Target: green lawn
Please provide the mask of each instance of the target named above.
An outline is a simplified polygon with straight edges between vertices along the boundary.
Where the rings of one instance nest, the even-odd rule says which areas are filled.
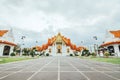
[[[36,58],[28,57],[8,57],[2,58],[4,57],[1,58],[0,56],[0,64],[11,62],[20,61],[25,60],[34,59]]]
[[[120,58],[103,58],[95,57],[97,58],[91,57],[79,57],[82,59],[88,59],[96,61],[106,62],[116,64],[120,64]]]

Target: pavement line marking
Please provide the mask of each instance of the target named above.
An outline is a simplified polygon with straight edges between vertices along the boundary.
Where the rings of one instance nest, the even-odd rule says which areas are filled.
[[[58,57],[58,80],[60,80],[60,59]]]
[[[90,67],[91,69],[97,71],[95,72],[99,72],[102,73],[111,78],[118,80],[118,78],[116,78],[108,74],[104,73],[104,71],[100,71],[94,68],[95,67]],[[84,64],[85,66],[89,68],[89,66]]]
[[[17,66],[9,68],[7,68],[1,72],[11,69],[16,68],[17,68],[22,65],[20,64],[17,65]],[[22,61],[16,61],[18,62],[13,62],[2,64],[0,66],[3,65],[5,65],[3,66],[10,64],[8,65],[12,64],[11,65],[14,63],[24,62]],[[29,61],[24,61],[27,62]]]
[[[53,59],[47,63],[36,72],[27,79],[28,80],[32,79],[36,74],[40,72],[43,68],[50,64],[51,62],[55,60],[56,59]]]
[[[38,71],[41,72],[59,72],[57,71]],[[62,72],[79,72],[77,71],[59,71]],[[97,71],[79,71],[82,72],[99,72]],[[21,72],[19,73],[30,72],[37,72],[35,71],[23,71],[25,72]],[[113,72],[111,71],[98,71],[100,72],[104,72],[102,73],[107,72]],[[4,71],[7,72],[13,72],[14,73],[16,71]],[[118,72],[120,71],[116,71],[114,72]]]
[[[90,80],[85,74],[80,71],[79,70],[79,69],[74,66],[74,65],[69,62],[68,63],[76,70],[88,80]]]
[[[98,69],[92,68],[97,72],[98,72],[102,73],[111,78],[118,80],[119,79],[112,76],[101,71],[96,70]]]
[[[80,63],[83,65],[96,71],[97,72],[99,72],[104,74],[109,77],[114,79],[119,80],[119,79],[112,76],[103,72],[104,71],[99,71],[93,67],[91,67],[87,65]]]
[[[2,77],[0,77],[0,79],[2,79],[9,76],[22,71],[23,70],[27,68],[28,68],[27,66],[26,68],[24,68],[18,71],[16,71],[16,72],[14,71],[13,73],[7,75]],[[33,65],[28,67],[32,67],[32,66],[37,65],[38,65],[33,63]],[[39,63],[38,63],[39,64]]]
[[[23,62],[28,62],[32,60],[33,59],[29,60],[26,60],[13,62],[2,64],[0,64],[0,66],[3,65],[5,66],[14,64],[18,63],[20,64],[18,64],[17,65],[10,68],[7,68],[2,71],[3,72],[7,70],[14,69],[12,68],[17,68],[22,65],[21,64]],[[23,64],[23,66],[24,66],[24,65]]]
[[[39,71],[42,72],[59,72],[57,71]],[[77,71],[59,71],[62,72],[79,72]],[[30,72],[37,72],[35,71],[23,71],[25,72],[21,72],[19,73]],[[82,72],[97,72],[95,71],[79,71]],[[102,72],[114,72],[112,71],[99,71]],[[14,73],[16,71],[3,71],[6,72],[13,72]],[[120,71],[113,71],[116,72],[120,72]],[[1,72],[1,71],[0,70],[0,72]]]

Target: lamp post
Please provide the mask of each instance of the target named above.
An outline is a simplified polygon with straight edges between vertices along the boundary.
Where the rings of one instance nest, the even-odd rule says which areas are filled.
[[[82,46],[84,46],[84,41],[81,41],[80,44]],[[83,49],[80,51],[80,55],[82,55]]]
[[[38,41],[36,41],[36,47],[38,45]]]
[[[81,41],[80,44],[81,46],[85,46],[84,43],[84,41]]]
[[[98,53],[98,47],[97,40],[98,40],[97,36],[93,36],[93,38],[95,41],[94,47],[94,51],[97,55]]]
[[[21,51],[20,56],[22,56],[22,49],[24,48],[22,48],[24,44],[25,46],[24,42],[24,38],[25,40],[26,36],[22,36],[21,39],[22,40],[21,47]]]
[[[36,48],[38,46],[38,41],[36,39],[35,44],[36,42]],[[38,50],[36,49],[35,50],[35,54],[38,54]]]

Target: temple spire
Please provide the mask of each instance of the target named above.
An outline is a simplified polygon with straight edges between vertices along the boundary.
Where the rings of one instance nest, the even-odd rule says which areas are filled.
[[[60,31],[58,34],[59,35],[61,35]]]

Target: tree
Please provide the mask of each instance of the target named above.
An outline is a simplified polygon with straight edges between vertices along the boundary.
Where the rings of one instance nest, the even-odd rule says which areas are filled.
[[[82,55],[80,56],[89,56],[90,54],[89,50],[86,50],[86,49],[82,51]]]
[[[23,55],[28,56],[29,56],[30,50],[29,48],[25,48],[22,50],[23,54]]]
[[[21,50],[20,49],[20,45],[18,43],[17,46],[14,47],[13,52],[17,55],[18,53],[19,55]]]
[[[30,52],[30,54],[33,58],[34,57],[36,49],[37,48],[33,48]]]

